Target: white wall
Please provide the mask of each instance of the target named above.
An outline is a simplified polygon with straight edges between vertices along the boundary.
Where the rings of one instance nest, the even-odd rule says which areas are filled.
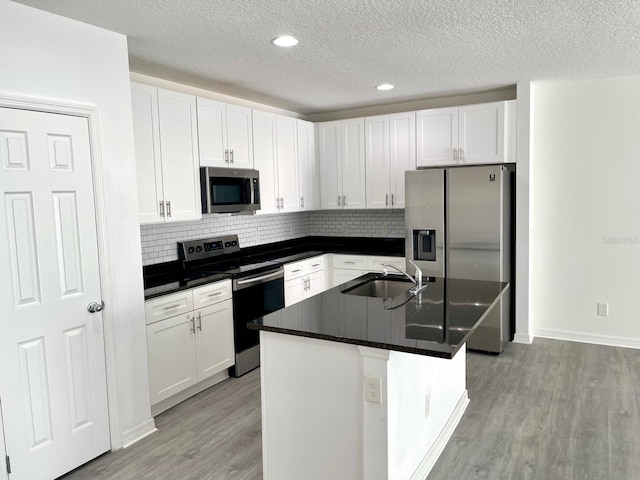
[[[104,317],[107,330],[113,332],[113,337],[106,340],[117,349],[114,368],[117,382],[110,391],[110,402],[116,409],[112,413],[112,425],[117,434],[112,446],[118,447],[153,429],[153,420],[150,416],[139,227],[137,213],[137,193],[126,37],[108,31],[7,1],[1,1],[0,7],[0,93],[22,95],[93,105],[98,109],[100,142],[99,153],[102,157],[107,235],[109,285],[104,286],[109,295]]]
[[[532,292],[531,311],[535,335],[640,348],[640,305],[637,300],[640,289],[640,75],[601,80],[535,82],[532,146],[533,169],[531,186],[533,194],[532,225]],[[596,302],[609,302],[609,317],[596,316]]]

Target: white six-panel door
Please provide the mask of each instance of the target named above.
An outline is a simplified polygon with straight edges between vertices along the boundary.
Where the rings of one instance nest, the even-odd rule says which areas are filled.
[[[88,313],[87,304],[101,301],[101,294],[88,125],[86,118],[5,108],[0,108],[0,283],[0,398],[2,404],[7,455],[11,457],[12,479],[53,479],[110,449],[102,313]]]

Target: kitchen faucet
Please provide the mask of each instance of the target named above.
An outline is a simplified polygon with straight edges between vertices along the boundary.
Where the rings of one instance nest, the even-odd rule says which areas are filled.
[[[420,268],[412,261],[408,260],[416,269],[414,277],[411,276],[406,272],[392,264],[383,264],[384,269],[383,274],[385,277],[388,273],[388,272],[386,267],[390,267],[396,270],[405,276],[416,285],[408,291],[412,294],[416,294],[421,293],[425,288],[426,290],[427,285],[422,285],[422,272]]]

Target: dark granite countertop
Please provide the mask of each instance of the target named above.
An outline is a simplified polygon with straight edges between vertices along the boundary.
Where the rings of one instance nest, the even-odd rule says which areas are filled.
[[[220,262],[227,262],[232,258],[237,258],[247,262],[275,261],[283,264],[301,260],[326,253],[340,253],[370,255],[399,256],[404,256],[404,238],[338,237],[310,236],[290,240],[243,248],[239,253],[221,257]],[[195,280],[185,281],[182,262],[178,260],[143,267],[144,287],[145,300],[210,283],[227,278],[224,274],[209,275]],[[211,262],[212,268],[215,268],[215,262]]]
[[[382,278],[382,274],[370,273],[249,323],[249,328],[397,351],[452,359],[474,330],[508,289],[509,283],[499,282],[429,277],[427,289],[421,294],[420,302],[411,294],[405,293],[391,299],[385,299],[352,295],[344,293],[371,279]],[[401,279],[401,276],[389,275],[390,278]]]

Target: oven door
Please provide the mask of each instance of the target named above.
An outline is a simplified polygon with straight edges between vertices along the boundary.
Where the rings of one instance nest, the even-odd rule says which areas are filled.
[[[234,376],[239,376],[259,366],[259,331],[246,328],[247,323],[274,311],[284,308],[284,270],[280,267],[278,270],[239,279],[233,281],[234,337],[236,356],[236,364],[230,373]]]

